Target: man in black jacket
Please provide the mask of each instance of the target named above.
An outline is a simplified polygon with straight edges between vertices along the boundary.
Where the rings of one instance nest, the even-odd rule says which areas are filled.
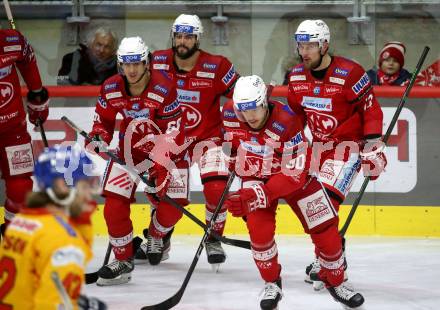
[[[99,85],[109,77],[117,73],[116,51],[117,45],[117,38],[114,32],[107,28],[99,27],[88,36],[87,45],[80,44],[80,47],[75,51],[64,56],[62,60],[62,65],[58,72],[57,85]]]

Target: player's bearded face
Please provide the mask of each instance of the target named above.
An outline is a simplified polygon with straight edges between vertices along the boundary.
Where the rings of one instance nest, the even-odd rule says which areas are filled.
[[[196,53],[199,48],[196,35],[179,33],[174,34],[174,41],[173,50],[176,55],[181,59],[187,59],[189,58]]]
[[[259,129],[263,127],[265,123],[267,118],[268,110],[262,106],[258,106],[256,109],[244,111],[241,112],[245,120],[252,129]]]
[[[306,69],[315,69],[320,65],[321,61],[321,52],[319,46],[320,45],[316,42],[305,43],[301,42],[302,43],[298,43],[298,51],[303,60],[304,65]]]

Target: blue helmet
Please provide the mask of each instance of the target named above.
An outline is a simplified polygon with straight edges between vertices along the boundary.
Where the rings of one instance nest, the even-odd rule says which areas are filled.
[[[94,173],[96,166],[89,155],[77,144],[75,145],[58,145],[45,149],[43,153],[40,154],[35,164],[34,173],[38,186],[41,191],[46,191],[53,200],[64,205],[71,201],[58,201],[54,196],[52,189],[55,180],[59,178],[63,178],[69,187],[74,187],[79,180],[96,178],[96,174]],[[73,196],[71,198],[73,201]]]

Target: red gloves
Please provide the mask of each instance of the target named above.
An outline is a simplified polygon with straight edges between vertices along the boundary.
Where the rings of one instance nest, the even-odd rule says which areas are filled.
[[[245,216],[249,213],[254,211],[260,208],[265,208],[269,206],[271,201],[268,191],[263,183],[258,184],[254,184],[249,188],[240,189],[240,190],[234,193],[229,194],[224,204],[224,205],[233,216],[237,217],[241,217]]]
[[[147,196],[152,204],[157,204],[167,193],[170,183],[171,179],[171,175],[167,169],[161,165],[156,162],[153,167],[151,171],[151,176],[150,178],[154,180],[154,184],[148,185],[151,187],[155,187],[153,192],[146,191]]]
[[[48,109],[49,97],[48,91],[44,86],[40,90],[36,91],[29,91],[27,95],[27,107],[29,116],[29,120],[33,125],[38,125],[37,121],[40,120],[41,123],[44,123],[47,119],[49,111]]]
[[[92,141],[86,140],[85,143],[85,147],[87,151],[91,151],[93,149],[97,155],[100,151],[104,151],[108,149],[108,143],[112,140],[112,136],[106,131],[98,128],[98,129],[95,128],[89,135],[92,139]]]
[[[369,176],[372,181],[376,180],[383,171],[384,171],[387,164],[387,160],[385,155],[383,152],[385,148],[385,144],[379,140],[368,140],[364,147],[363,151],[360,152],[360,156],[362,161],[362,165],[363,171],[365,176]]]

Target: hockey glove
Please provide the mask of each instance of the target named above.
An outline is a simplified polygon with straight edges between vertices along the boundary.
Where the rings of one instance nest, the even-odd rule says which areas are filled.
[[[88,136],[92,137],[92,141],[85,141],[85,146],[86,150],[90,151],[93,149],[95,153],[99,154],[100,150],[104,152],[108,150],[108,143],[105,141],[111,141],[112,137],[109,134],[109,133],[103,130],[93,130]]]
[[[362,161],[362,168],[365,176],[369,176],[372,181],[376,180],[383,171],[384,171],[387,164],[387,160],[384,152],[385,148],[385,144],[380,140],[374,139],[376,140],[368,140],[363,149],[364,150],[360,152],[360,156]]]
[[[247,188],[241,189],[234,193],[229,194],[227,199],[224,204],[224,205],[228,210],[235,217],[243,217],[252,212],[258,209],[267,208],[270,204],[270,199],[269,194],[264,184],[253,184],[251,188]]]
[[[151,174],[151,178],[155,180],[154,184],[155,188],[154,193],[146,192],[149,199],[153,205],[157,205],[160,199],[162,199],[167,193],[168,188],[170,184],[171,178],[169,171],[165,167],[155,162]]]
[[[102,301],[96,298],[92,297],[88,297],[84,295],[80,295],[78,299],[78,308],[81,310],[105,310],[107,309],[107,305]]]
[[[27,108],[29,116],[29,121],[36,126],[38,125],[38,119],[43,124],[47,119],[49,111],[48,107],[49,99],[49,95],[47,90],[44,86],[40,90],[34,91],[29,91],[27,95]]]

